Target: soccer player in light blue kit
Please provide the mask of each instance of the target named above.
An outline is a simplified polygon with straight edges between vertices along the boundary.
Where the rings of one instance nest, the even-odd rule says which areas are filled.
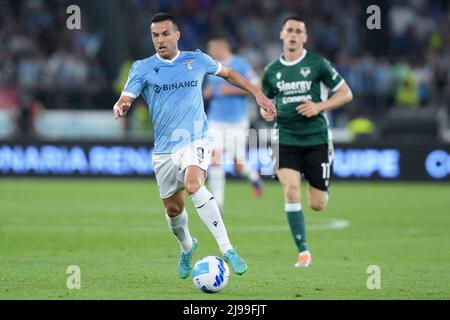
[[[207,171],[211,156],[211,152],[207,136],[207,125],[202,96],[202,83],[205,75],[214,74],[251,93],[260,107],[267,112],[276,113],[275,106],[265,95],[237,72],[223,65],[200,51],[193,52],[179,51],[177,46],[180,35],[174,16],[168,13],[158,13],[153,17],[150,29],[156,54],[148,58],[134,62],[130,71],[128,80],[120,97],[112,109],[116,119],[125,116],[137,96],[142,95],[149,107],[154,127],[155,141],[153,159],[155,174],[160,193],[166,212],[166,217],[170,228],[180,244],[181,250],[178,266],[180,278],[188,278],[192,268],[192,256],[197,246],[198,241],[190,235],[188,227],[188,216],[185,210],[185,199],[183,189],[187,192],[200,217],[215,238],[222,254],[235,273],[241,275],[247,270],[247,263],[240,258],[230,242],[217,203],[212,195],[204,186]]]
[[[250,164],[245,162],[247,129],[250,127],[248,109],[248,92],[231,85],[220,77],[208,76],[204,94],[205,99],[209,99],[208,119],[213,151],[212,165],[209,171],[209,183],[211,191],[218,203],[222,213],[224,212],[225,189],[225,173],[222,167],[223,160],[223,152],[227,153],[228,159],[233,159],[236,173],[248,179],[252,184],[256,196],[261,197],[263,188],[263,182],[259,174]],[[260,87],[258,76],[246,59],[232,53],[228,40],[223,36],[218,35],[210,39],[208,43],[208,53],[214,59],[238,72],[256,86]]]

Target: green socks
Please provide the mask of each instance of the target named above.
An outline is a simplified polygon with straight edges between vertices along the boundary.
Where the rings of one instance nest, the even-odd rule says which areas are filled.
[[[301,203],[285,203],[285,209],[288,221],[293,238],[294,241],[297,247],[299,252],[308,250],[306,243],[306,228],[303,214],[301,208]]]

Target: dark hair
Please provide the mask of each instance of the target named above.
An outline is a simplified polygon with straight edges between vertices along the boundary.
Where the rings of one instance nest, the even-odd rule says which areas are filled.
[[[178,28],[178,24],[174,15],[170,13],[162,12],[161,12],[154,15],[151,20],[151,23],[154,23],[166,21],[171,21],[177,30]]]
[[[283,26],[285,25],[288,20],[293,20],[306,23],[304,19],[298,15],[293,15],[286,17],[283,22]]]

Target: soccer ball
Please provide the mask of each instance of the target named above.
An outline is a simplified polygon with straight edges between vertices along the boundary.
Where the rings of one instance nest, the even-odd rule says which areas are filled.
[[[223,290],[227,286],[230,275],[229,267],[224,260],[216,256],[208,256],[204,257],[195,263],[192,274],[192,278],[194,285],[204,293],[216,293]]]

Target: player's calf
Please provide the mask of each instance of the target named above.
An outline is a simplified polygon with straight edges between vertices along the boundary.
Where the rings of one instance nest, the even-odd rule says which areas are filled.
[[[299,186],[289,185],[285,185],[284,187],[283,185],[285,201],[288,203],[291,203],[300,202],[300,188]]]
[[[170,218],[174,218],[176,217],[183,212],[184,208],[184,196],[182,191],[179,191],[174,194],[168,198],[162,199],[167,214]]]

